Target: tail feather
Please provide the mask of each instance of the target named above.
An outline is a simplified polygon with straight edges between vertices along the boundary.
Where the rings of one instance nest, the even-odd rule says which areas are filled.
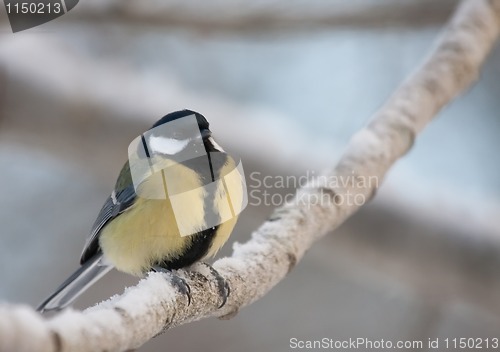
[[[68,306],[85,291],[113,268],[112,266],[104,264],[102,260],[102,254],[98,253],[91,258],[86,262],[67,279],[61,284],[57,290],[42,303],[41,303],[37,309],[38,312],[55,311],[60,310]]]

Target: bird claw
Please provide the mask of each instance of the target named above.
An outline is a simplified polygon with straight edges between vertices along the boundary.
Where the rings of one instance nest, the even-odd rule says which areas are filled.
[[[230,294],[230,287],[228,282],[224,277],[219,274],[217,270],[207,263],[203,262],[198,263],[204,266],[209,270],[211,275],[216,279],[217,283],[219,296],[222,298],[222,302],[218,308],[219,309],[223,307],[225,305]]]
[[[189,285],[187,283],[185,279],[173,273],[172,270],[169,270],[158,266],[154,266],[152,269],[153,271],[163,273],[168,273],[170,277],[170,280],[173,286],[175,286],[180,293],[187,296],[188,300],[188,307],[191,303],[191,289]]]

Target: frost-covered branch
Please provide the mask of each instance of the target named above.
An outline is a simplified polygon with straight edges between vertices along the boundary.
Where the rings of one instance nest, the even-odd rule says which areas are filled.
[[[358,0],[354,1],[336,0],[323,1],[319,0],[296,0],[292,2],[281,0],[250,1],[240,0],[221,0],[206,2],[183,0],[149,0],[146,6],[142,1],[132,0],[88,0],[79,3],[75,10],[57,20],[59,24],[65,25],[79,22],[100,24],[121,23],[130,26],[182,27],[205,31],[272,30],[336,27],[343,26],[361,28],[380,26],[420,26],[443,23],[455,6],[457,0]],[[8,19],[0,17],[0,24]]]
[[[292,2],[277,0],[255,1],[220,0],[203,3],[193,1],[171,0],[150,0],[146,6],[140,1],[111,0],[104,2],[97,0],[88,0],[85,4],[79,5],[78,11],[71,16],[66,16],[63,21],[78,21],[99,22],[103,19],[135,25],[146,25],[186,27],[193,29],[210,30],[263,30],[303,28],[334,26],[369,27],[388,24],[409,26],[442,23],[452,10],[457,0],[376,0],[360,0],[354,1],[330,0],[327,4],[320,0],[301,0]]]
[[[365,180],[381,180],[393,164],[410,149],[416,136],[442,107],[463,91],[477,78],[479,70],[500,31],[500,0],[469,0],[462,4],[445,30],[435,49],[419,69],[397,90],[366,127],[354,135],[339,163],[317,180],[298,190],[295,201],[280,208],[254,233],[250,241],[235,246],[233,256],[216,261],[214,267],[229,283],[231,290],[226,306],[219,308],[221,300],[216,280],[208,270],[192,271],[179,271],[191,288],[192,302],[188,305],[186,296],[178,292],[161,273],[152,274],[124,293],[83,312],[68,310],[47,321],[27,306],[0,305],[0,351],[121,351],[138,347],[163,330],[206,317],[230,317],[243,307],[257,300],[283,279],[301,258],[312,243],[337,227],[360,207],[357,202],[342,202],[349,197],[369,200],[375,193],[378,183]],[[303,199],[321,199],[322,201],[304,202]]]

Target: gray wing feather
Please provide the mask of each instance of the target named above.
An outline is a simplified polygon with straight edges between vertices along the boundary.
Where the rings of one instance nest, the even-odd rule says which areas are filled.
[[[77,270],[50,296],[36,309],[40,312],[63,309],[69,305],[79,296],[114,267],[104,262],[103,255],[99,247],[99,235],[101,230],[107,223],[132,206],[137,196],[132,185],[116,193],[115,200],[111,196],[107,199],[98,215],[91,232],[86,242],[81,258],[81,262],[82,266]]]
[[[113,267],[102,262],[102,252],[95,255],[77,270],[50,296],[42,303],[40,305],[37,309],[40,312],[61,310],[69,305],[79,296],[103,276],[110,271]]]
[[[98,242],[99,238],[99,234],[102,229],[107,223],[132,206],[136,198],[136,194],[133,185],[131,185],[116,193],[115,201],[111,196],[107,199],[99,213],[83,249],[80,261],[82,265],[100,251]]]

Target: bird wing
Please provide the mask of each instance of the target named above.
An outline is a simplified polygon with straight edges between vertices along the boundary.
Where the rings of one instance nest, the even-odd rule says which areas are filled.
[[[82,265],[95,255],[99,250],[99,235],[101,230],[107,223],[132,206],[136,197],[135,189],[133,185],[129,185],[129,186],[120,191],[116,192],[115,196],[109,196],[99,213],[85,244],[81,257],[80,262]]]

